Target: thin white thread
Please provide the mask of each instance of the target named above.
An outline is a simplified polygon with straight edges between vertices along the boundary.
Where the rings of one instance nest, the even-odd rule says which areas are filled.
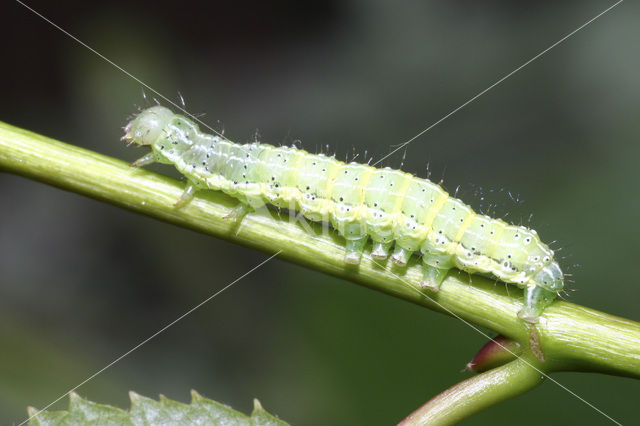
[[[239,281],[265,264],[274,258],[282,252],[280,249],[279,251],[224,287],[180,316],[120,356],[81,382],[64,393],[52,402],[18,425],[21,426],[28,422],[33,418],[43,412],[70,393],[82,386],[109,368],[166,330],[214,298]]]
[[[403,144],[373,164],[374,166],[423,134],[496,86],[585,27],[625,0],[620,0],[543,51],[472,98]],[[20,424],[22,425],[45,410],[68,394],[86,383],[174,324],[193,311],[253,271],[279,254],[281,250],[209,298],[202,302],[191,310],[151,336],[73,388]],[[157,94],[168,102],[223,138],[224,136],[160,93],[77,38],[21,1],[15,0],[20,4],[74,40],[133,79]],[[621,425],[601,410],[532,365],[502,345],[498,343],[504,349],[577,398],[616,424]],[[421,295],[427,298],[485,337],[491,339],[488,335],[437,302],[415,288],[389,270],[389,272]],[[380,266],[375,260],[371,260]]]
[[[624,1],[625,0],[620,0],[609,7],[571,32],[524,63],[512,71],[501,78],[491,85],[468,100],[464,103],[448,113],[430,126],[426,128],[410,139],[403,143],[373,164],[375,166],[390,156],[430,130],[486,93],[510,77],[554,48],[596,20]]]
[[[423,292],[417,289],[407,281],[402,278],[390,270],[388,270],[382,265],[375,260],[371,259],[372,262],[388,272],[422,297],[424,297],[462,322],[488,339],[492,341],[492,338],[481,330],[458,315]],[[621,423],[618,422],[604,412],[557,381],[527,361],[510,350],[499,342],[495,341],[495,343],[512,355],[526,364],[546,378],[560,387],[614,423],[621,426]]]
[[[146,83],[129,72],[76,37],[55,23],[20,0],[15,0],[20,4],[27,9],[44,20],[57,29],[110,64],[125,74],[166,101],[170,104],[210,130],[222,138],[226,140],[223,134],[219,132],[201,120],[195,115],[189,112],[184,108],[180,106],[167,97],[162,94]],[[179,98],[182,98],[181,93]]]

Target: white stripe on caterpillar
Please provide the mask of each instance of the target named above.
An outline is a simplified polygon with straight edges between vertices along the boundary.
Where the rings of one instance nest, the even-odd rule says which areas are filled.
[[[513,225],[479,214],[432,182],[401,171],[388,168],[379,169],[365,164],[353,163],[347,164],[325,155],[315,155],[294,147],[276,147],[262,143],[236,144],[220,137],[200,132],[198,126],[189,119],[161,106],[155,106],[143,111],[126,126],[123,140],[140,145],[149,145],[152,151],[132,164],[138,166],[155,162],[173,164],[188,180],[187,188],[176,205],[180,207],[192,199],[197,189],[220,190],[241,201],[241,209],[252,210],[268,204],[295,209],[311,221],[328,220],[346,240],[345,263],[359,264],[366,241],[372,239],[371,257],[378,259],[386,259],[393,244],[391,261],[403,267],[414,252],[421,251],[424,270],[423,287],[437,292],[450,268],[455,267],[471,273],[489,273],[504,281],[525,289],[525,305],[518,315],[526,321],[536,322],[540,314],[564,287],[563,275],[548,246],[541,242],[536,232],[525,227]]]

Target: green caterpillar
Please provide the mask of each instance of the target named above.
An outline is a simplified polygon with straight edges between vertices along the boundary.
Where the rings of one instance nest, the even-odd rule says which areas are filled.
[[[535,323],[541,313],[564,287],[564,277],[551,249],[541,241],[535,231],[521,226],[516,226],[479,214],[432,182],[401,171],[388,168],[379,169],[365,164],[353,163],[347,164],[325,155],[315,155],[293,147],[276,147],[262,143],[236,144],[221,137],[202,133],[192,121],[161,106],[154,106],[143,111],[127,124],[123,140],[140,145],[148,145],[153,150],[132,164],[137,167],[155,162],[174,165],[188,180],[187,186],[176,206],[188,204],[198,189],[220,190],[240,201],[240,214],[269,204],[299,210],[303,216],[313,221],[328,221],[346,240],[345,263],[359,264],[366,241],[372,240],[371,258],[386,259],[391,251],[391,261],[403,267],[414,252],[421,251],[424,271],[423,288],[438,291],[450,268],[456,267],[470,273],[489,273],[504,281],[525,289],[524,308],[517,314],[521,319]]]

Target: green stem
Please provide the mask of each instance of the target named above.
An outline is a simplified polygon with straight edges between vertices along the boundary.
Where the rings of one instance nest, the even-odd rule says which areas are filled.
[[[534,356],[529,353],[505,365],[488,371],[461,382],[441,393],[427,402],[402,421],[398,426],[437,425],[445,425],[454,424],[474,414],[502,401],[520,395],[542,383],[544,377],[533,366],[540,369],[540,364]]]
[[[0,171],[15,173],[181,226],[258,249],[271,254],[281,250],[279,257],[342,278],[493,330],[529,348],[530,329],[516,315],[522,307],[522,292],[513,286],[496,286],[492,280],[463,273],[451,273],[438,293],[431,293],[418,287],[423,271],[413,258],[404,272],[393,268],[389,262],[378,264],[366,253],[360,265],[356,266],[344,264],[344,241],[333,232],[323,232],[319,224],[290,220],[289,214],[279,215],[273,211],[261,211],[248,214],[238,222],[224,218],[232,213],[237,201],[219,192],[203,191],[184,208],[176,209],[174,205],[184,191],[184,184],[174,179],[145,170],[130,167],[125,162],[53,140],[0,122]],[[562,301],[556,301],[546,309],[537,326],[540,346],[547,361],[540,368],[545,371],[588,371],[640,378],[640,324],[635,322]],[[511,363],[501,371],[510,371],[520,365]],[[499,398],[502,391],[496,391],[496,397],[483,393],[489,400]],[[487,403],[478,403],[477,407],[485,407]]]

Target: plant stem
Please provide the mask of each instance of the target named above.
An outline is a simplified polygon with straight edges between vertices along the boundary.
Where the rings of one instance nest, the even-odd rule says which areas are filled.
[[[445,425],[454,424],[472,415],[504,400],[520,395],[542,383],[544,377],[537,370],[531,367],[541,368],[540,363],[532,354],[528,353],[515,360],[461,382],[441,393],[427,402],[402,421],[398,426],[437,425]]]
[[[181,226],[271,253],[281,250],[280,258],[363,285],[495,331],[529,348],[530,329],[516,314],[522,307],[522,292],[513,287],[495,286],[493,280],[460,272],[450,274],[437,294],[419,288],[423,270],[413,257],[405,270],[392,267],[391,262],[377,263],[366,252],[359,266],[344,264],[344,240],[334,232],[325,232],[320,224],[307,222],[297,217],[266,210],[250,213],[238,221],[226,219],[238,202],[220,192],[202,191],[184,208],[176,209],[173,205],[184,191],[184,184],[174,179],[149,171],[130,167],[127,163],[17,128],[0,122],[0,170],[21,175]],[[562,301],[556,301],[546,309],[536,327],[546,362],[536,364],[544,371],[588,371],[640,378],[640,324],[635,322]],[[516,359],[492,375],[527,375]],[[510,391],[493,390],[496,394],[484,393],[488,401],[500,399]],[[475,406],[481,410],[488,402],[478,402]]]

